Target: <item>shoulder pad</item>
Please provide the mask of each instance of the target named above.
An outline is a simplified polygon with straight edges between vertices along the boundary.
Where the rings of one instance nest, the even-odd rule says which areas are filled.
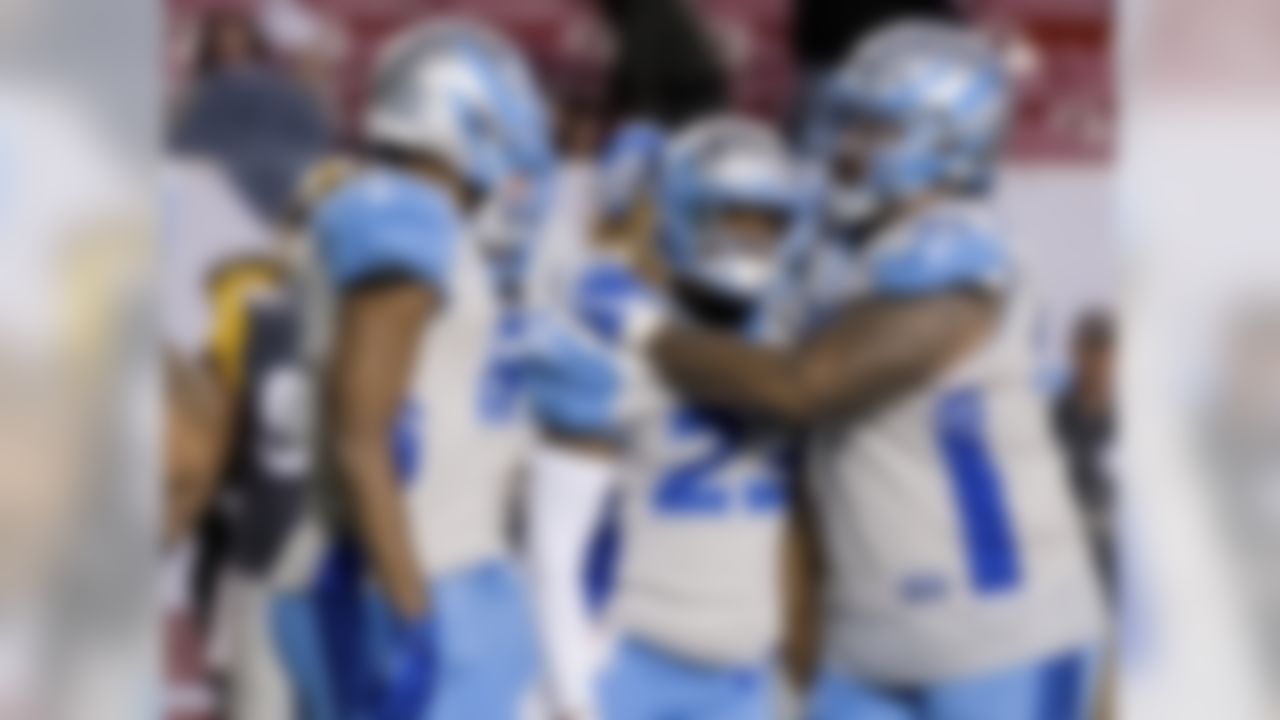
[[[873,252],[871,272],[875,290],[878,294],[893,296],[918,296],[962,288],[974,288],[1000,293],[1007,288],[1012,276],[1012,262],[1002,240],[992,223],[977,215],[950,207],[911,221],[878,252]]]
[[[403,275],[446,291],[450,268],[463,232],[462,223],[452,202],[443,192],[427,183],[396,172],[380,170],[362,173],[336,191],[319,209],[315,222],[315,234],[321,255],[332,279],[341,287],[384,274]]]

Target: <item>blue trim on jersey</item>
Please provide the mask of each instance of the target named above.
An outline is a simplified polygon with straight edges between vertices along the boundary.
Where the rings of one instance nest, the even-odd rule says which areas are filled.
[[[668,441],[674,444],[701,443],[703,450],[667,468],[653,495],[654,509],[669,517],[701,518],[744,510],[748,512],[767,515],[783,511],[790,501],[785,481],[795,464],[791,447],[781,444],[751,464],[751,476],[735,481],[731,473],[741,471],[742,452],[751,435],[751,426],[739,416],[692,406],[681,406],[673,410],[668,420]]]
[[[641,638],[629,636],[622,638],[608,667],[599,680],[600,714],[610,720],[662,720],[692,718],[703,720],[767,720],[775,715],[777,686],[773,658],[752,664],[724,666],[700,663],[683,658]]]
[[[1088,681],[1088,658],[1085,652],[1071,652],[1048,664],[1044,671],[1043,684],[1043,703],[1038,717],[1042,720],[1074,720],[1085,716],[1083,704],[1087,696],[1086,689]]]
[[[624,539],[621,521],[621,498],[614,493],[590,543],[582,576],[584,592],[588,607],[594,616],[600,616],[608,605],[616,589]]]
[[[394,469],[402,487],[407,487],[412,485],[424,461],[426,450],[424,440],[427,436],[423,430],[425,414],[420,402],[412,399],[405,401],[393,429],[391,443]]]
[[[359,549],[351,539],[336,541],[324,562],[313,590],[318,620],[322,629],[322,647],[334,698],[338,707],[350,712],[357,711],[365,699],[370,679],[370,669],[365,661],[367,629],[364,622],[363,603],[363,564]]]
[[[1096,648],[1089,646],[1061,653],[1035,658],[991,671],[937,682],[904,687],[866,682],[833,667],[825,668],[810,690],[806,720],[895,719],[929,718],[935,720],[1089,720],[1096,695],[1096,679],[1099,654]]]
[[[934,422],[939,448],[949,469],[955,498],[959,506],[962,537],[971,581],[978,592],[990,594],[1015,588],[1021,582],[1021,563],[1001,476],[983,435],[985,422],[981,395],[976,388],[963,388],[951,392],[940,399],[936,408]]]
[[[741,439],[740,430],[726,417],[685,406],[674,411],[670,419],[668,432],[671,442],[678,444],[702,439],[706,444],[706,451],[668,469],[654,496],[655,507],[664,514],[673,516],[721,514],[729,511],[731,499],[729,490],[720,483],[720,470],[735,458]]]
[[[439,189],[406,174],[388,169],[367,172],[346,185],[321,207],[317,214],[315,231],[324,263],[331,279],[339,286],[347,286],[383,274],[401,274],[430,285],[447,294],[450,272],[463,233],[454,206]]]

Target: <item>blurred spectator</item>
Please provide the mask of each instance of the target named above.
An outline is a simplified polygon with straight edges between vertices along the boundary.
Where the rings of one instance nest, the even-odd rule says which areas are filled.
[[[1099,568],[1108,585],[1112,586],[1114,568],[1111,543],[1111,523],[1115,481],[1113,459],[1116,425],[1114,397],[1114,329],[1111,317],[1103,311],[1093,311],[1083,316],[1076,326],[1073,342],[1071,378],[1055,409],[1055,422],[1058,435],[1067,456],[1072,484],[1088,526]]]
[[[200,477],[192,484],[190,471],[210,464],[204,436],[209,418],[210,379],[204,361],[212,314],[206,288],[213,271],[234,257],[264,253],[269,246],[270,233],[218,166],[199,158],[170,158],[161,170],[161,264],[164,268],[158,288],[160,335],[167,354],[166,370],[170,453],[165,498],[171,502],[200,507],[203,501],[189,498],[207,491],[210,478]],[[213,716],[214,701],[203,651],[203,635],[198,616],[209,603],[216,554],[206,541],[201,548],[180,542],[166,558],[164,573],[167,579],[165,597],[168,686],[166,716],[172,720],[200,720]]]
[[[347,51],[346,38],[339,25],[295,0],[269,0],[260,15],[264,33],[279,62],[321,102],[330,118],[337,118],[338,88],[334,80],[339,74],[339,66]]]
[[[210,310],[206,300],[206,283],[214,269],[232,257],[262,253],[269,246],[270,230],[255,215],[217,165],[199,159],[183,158],[166,161],[161,173],[162,207],[164,223],[162,261],[166,271],[160,284],[162,334],[166,347],[188,362],[197,358],[208,332]]]
[[[283,211],[301,174],[331,147],[331,125],[319,100],[303,83],[276,64],[264,36],[247,15],[220,12],[209,17],[202,30],[197,49],[195,87],[174,128],[174,143],[178,151],[209,156],[224,166],[253,206],[266,219],[275,219]]]
[[[210,15],[205,23],[199,38],[195,63],[195,71],[198,79],[202,81],[220,74],[267,64],[270,54],[264,37],[248,16],[227,11]]]
[[[556,143],[560,157],[570,160],[593,160],[603,143],[606,120],[603,109],[597,99],[586,97],[570,96],[561,100],[556,107]]]
[[[682,0],[597,0],[603,15],[607,20],[618,43],[618,56],[609,85],[613,93],[612,104],[620,113],[653,117],[666,124],[674,125],[725,106],[729,96],[728,78],[722,60],[695,12]]]

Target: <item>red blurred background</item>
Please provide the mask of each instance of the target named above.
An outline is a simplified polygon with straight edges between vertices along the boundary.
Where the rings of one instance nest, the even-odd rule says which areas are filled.
[[[1014,148],[1018,160],[1097,161],[1110,158],[1116,102],[1112,73],[1113,45],[1113,0],[960,0],[956,3],[1009,41],[1027,75]],[[610,34],[594,3],[583,0],[293,0],[324,19],[339,41],[342,57],[333,67],[341,109],[347,114],[359,103],[372,52],[379,40],[419,18],[442,15],[459,15],[484,19],[503,29],[523,45],[552,86],[576,88],[602,83],[613,50]],[[687,0],[726,62],[732,99],[738,106],[769,115],[782,115],[797,91],[799,74],[793,57],[791,25],[794,13],[791,0]],[[210,11],[232,9],[258,12],[273,0],[170,0],[171,77],[182,77],[194,25]]]

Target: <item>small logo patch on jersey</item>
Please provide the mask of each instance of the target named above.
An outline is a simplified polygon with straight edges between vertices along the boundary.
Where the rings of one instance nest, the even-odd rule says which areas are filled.
[[[939,574],[931,572],[921,572],[907,576],[900,585],[900,593],[902,600],[911,605],[917,605],[930,604],[942,601],[949,593],[948,584],[945,578]]]

